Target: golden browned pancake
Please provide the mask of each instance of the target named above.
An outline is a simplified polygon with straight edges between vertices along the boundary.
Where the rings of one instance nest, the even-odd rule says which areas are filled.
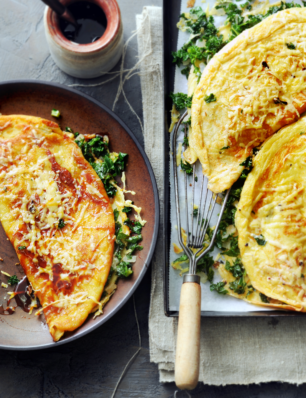
[[[254,161],[254,168],[249,175],[243,188],[236,216],[236,226],[238,230],[239,244],[243,264],[254,288],[265,295],[278,300],[291,306],[297,310],[305,311],[306,307],[306,164],[306,118],[305,116],[297,122],[284,128],[266,141]]]
[[[36,117],[12,115],[0,117],[0,218],[4,229],[16,251],[22,266],[42,306],[52,337],[56,341],[67,331],[73,331],[81,325],[99,301],[111,267],[114,244],[114,233],[115,229],[113,212],[102,182],[85,159],[69,133],[62,132],[56,123]]]
[[[282,127],[297,120],[306,109],[306,8],[292,8],[272,15],[254,27],[245,31],[221,50],[209,63],[205,69],[193,97],[191,120],[192,128],[189,137],[190,150],[184,155],[187,161],[194,162],[198,157],[202,164],[204,174],[208,176],[210,189],[215,192],[221,192],[230,187],[239,177],[243,169],[242,162],[252,153],[252,149]]]

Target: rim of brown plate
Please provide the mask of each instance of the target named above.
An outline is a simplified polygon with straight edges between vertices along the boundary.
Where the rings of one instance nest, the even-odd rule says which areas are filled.
[[[47,89],[51,87],[70,92],[81,97],[101,108],[117,121],[134,142],[144,160],[149,173],[152,185],[154,196],[155,211],[153,235],[149,251],[146,259],[137,279],[128,293],[116,307],[97,322],[87,329],[75,335],[56,342],[47,343],[35,346],[16,346],[0,344],[0,349],[18,351],[37,350],[55,347],[69,343],[78,339],[88,334],[102,325],[110,319],[123,307],[133,294],[141,282],[149,267],[148,266],[151,262],[154,252],[157,240],[160,214],[159,199],[157,185],[151,164],[144,150],[134,135],[125,123],[112,111],[107,107],[98,101],[88,95],[66,86],[59,84],[45,81],[41,81],[22,79],[24,80],[12,80],[4,82],[0,82],[0,90],[11,87],[24,85],[43,86]],[[23,90],[21,86],[19,90]]]

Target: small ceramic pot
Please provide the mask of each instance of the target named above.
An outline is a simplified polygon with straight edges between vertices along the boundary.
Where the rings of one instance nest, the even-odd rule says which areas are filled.
[[[119,60],[122,54],[123,46],[123,31],[120,10],[116,0],[87,0],[99,6],[105,13],[107,20],[107,26],[105,31],[101,38],[92,43],[86,44],[79,44],[68,40],[63,34],[59,25],[59,18],[56,13],[46,6],[44,17],[45,32],[51,55],[58,67],[66,73],[72,76],[80,78],[93,78],[101,76],[113,68]],[[66,6],[79,0],[62,0],[61,2]]]

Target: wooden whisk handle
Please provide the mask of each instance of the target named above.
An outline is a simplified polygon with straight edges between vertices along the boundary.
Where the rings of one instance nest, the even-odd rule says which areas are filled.
[[[191,390],[197,386],[199,375],[200,343],[201,300],[201,288],[199,283],[200,279],[198,275],[185,275],[183,284],[181,290],[179,316],[175,368],[175,382],[178,388],[182,389]]]

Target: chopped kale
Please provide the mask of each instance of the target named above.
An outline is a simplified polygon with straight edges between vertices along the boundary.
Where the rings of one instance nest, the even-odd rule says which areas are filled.
[[[132,207],[129,207],[125,206],[122,210],[122,212],[126,213],[130,213],[132,211]]]
[[[230,146],[225,146],[220,149],[221,150],[225,150],[230,148]]]
[[[26,249],[26,246],[20,245],[22,246],[18,246],[18,250],[22,250]]]
[[[226,255],[232,257],[237,257],[240,253],[240,251],[238,245],[238,236],[231,236],[230,239],[230,248],[227,250],[222,252],[223,255]]]
[[[193,172],[193,168],[191,164],[186,161],[181,160],[181,169],[186,172],[187,175],[191,175]]]
[[[17,276],[15,275],[11,276],[10,276],[7,282],[8,284],[12,286],[18,284],[19,280]]]
[[[170,96],[173,102],[173,103],[178,111],[182,110],[186,108],[191,108],[192,100],[192,95],[190,98],[187,94],[181,93],[175,93],[177,94],[171,93]]]
[[[267,296],[262,293],[259,293],[261,300],[263,303],[270,303],[270,302]]]
[[[245,283],[244,278],[242,275],[241,277],[232,282],[229,283],[229,288],[235,292],[235,293],[239,294],[243,294],[245,291],[246,285],[246,281]]]
[[[205,272],[207,275],[208,281],[211,282],[212,282],[214,276],[214,272],[212,268],[214,263],[214,258],[207,253],[198,261],[197,266],[197,271],[201,272]]]
[[[187,255],[185,254],[183,254],[183,255],[176,259],[173,263],[181,262],[185,262],[190,260],[189,259]]]
[[[209,103],[216,102],[217,100],[216,96],[212,93],[208,95],[205,95],[204,100],[207,104]]]
[[[189,144],[188,136],[184,136],[183,144],[186,148],[187,146],[188,148]]]
[[[286,43],[286,45],[288,49],[295,50],[296,48],[296,46],[292,43]]]
[[[60,219],[58,224],[58,228],[60,229],[64,228],[66,224],[65,223],[63,219]]]
[[[66,133],[67,132],[73,133],[73,130],[69,127],[66,126],[65,129]]]
[[[131,232],[137,234],[137,235],[141,234],[142,228],[142,226],[140,222],[138,221],[133,221],[129,219],[128,219],[124,221],[124,225],[126,225],[130,228]]]
[[[226,282],[219,282],[215,284],[211,284],[210,287],[210,291],[216,291],[218,294],[225,295],[228,293],[228,290],[224,289],[224,287],[226,284]]]
[[[243,266],[240,258],[236,258],[232,266],[229,261],[226,261],[225,269],[230,272],[232,273],[232,274],[235,278],[240,277],[244,275],[245,270]]]
[[[131,268],[130,267],[130,263],[122,261],[116,266],[116,270],[118,274],[118,276],[120,276],[126,278],[132,274],[133,272]]]
[[[114,215],[115,223],[118,219],[119,215],[119,211],[117,209],[113,209],[115,210],[113,211],[114,213]]]
[[[247,175],[252,171],[253,167],[253,165],[252,156],[248,156],[240,165],[240,166],[244,166],[244,169],[241,174],[240,178],[245,179],[246,179]]]
[[[261,234],[258,236],[254,236],[254,238],[258,244],[258,245],[263,246],[267,243],[263,235]]]

